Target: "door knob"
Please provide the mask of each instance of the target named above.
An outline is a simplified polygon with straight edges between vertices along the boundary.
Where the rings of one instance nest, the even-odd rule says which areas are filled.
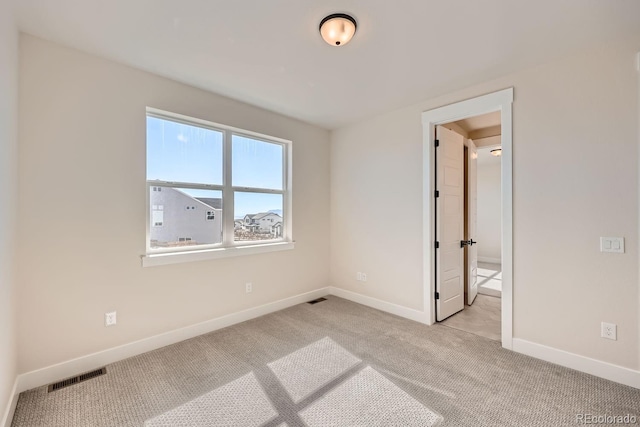
[[[473,244],[477,244],[477,242],[472,239],[470,240],[461,240],[460,243],[460,247],[462,248],[466,246],[472,246]]]

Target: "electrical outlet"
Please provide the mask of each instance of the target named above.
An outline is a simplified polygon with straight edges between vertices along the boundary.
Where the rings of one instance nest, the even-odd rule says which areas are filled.
[[[366,273],[361,273],[361,281],[365,282],[367,281],[367,277]]]
[[[109,312],[105,313],[105,326],[107,326],[107,327],[116,325],[117,320],[116,315],[116,311],[112,311],[114,312]]]
[[[617,325],[615,324],[603,322],[601,324],[601,337],[613,340],[617,340]]]
[[[252,284],[251,282],[247,282],[245,285],[246,293],[251,293],[252,291]]]

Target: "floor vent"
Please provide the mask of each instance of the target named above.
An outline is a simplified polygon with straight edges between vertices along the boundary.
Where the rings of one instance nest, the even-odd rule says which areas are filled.
[[[323,297],[316,299],[308,302],[308,304],[316,304],[323,301],[326,301],[327,299]]]
[[[48,392],[52,392],[87,380],[106,374],[106,368],[104,367],[99,369],[89,372],[54,383],[48,386]]]

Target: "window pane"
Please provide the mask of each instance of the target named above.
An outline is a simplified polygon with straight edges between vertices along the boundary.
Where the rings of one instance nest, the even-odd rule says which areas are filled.
[[[195,126],[182,124],[168,120],[147,116],[147,180],[160,180],[174,182],[222,185],[222,177],[223,133]]]
[[[185,246],[192,246],[222,243],[222,192],[220,191],[150,186],[150,247],[155,249],[159,248]]]
[[[235,241],[246,241],[265,240],[281,238],[283,235],[283,196],[280,194],[272,194],[241,192],[235,192],[234,195],[234,237]]]
[[[232,176],[233,186],[240,187],[247,187],[282,190],[283,188],[283,146],[279,144],[265,142],[237,135],[233,135],[232,140]]]

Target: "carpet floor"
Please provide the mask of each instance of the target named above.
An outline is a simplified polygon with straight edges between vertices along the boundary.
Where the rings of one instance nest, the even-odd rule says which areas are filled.
[[[328,300],[314,305],[303,304],[121,361],[107,366],[105,375],[49,393],[45,386],[20,394],[12,427],[61,426],[172,426],[263,426],[267,427],[336,426],[575,426],[580,415],[635,415],[640,420],[640,390],[618,384],[502,349],[499,342],[439,325],[429,327],[329,295]]]

